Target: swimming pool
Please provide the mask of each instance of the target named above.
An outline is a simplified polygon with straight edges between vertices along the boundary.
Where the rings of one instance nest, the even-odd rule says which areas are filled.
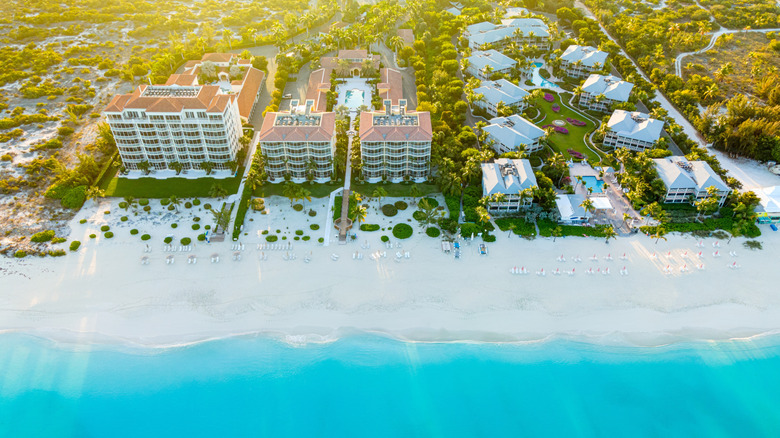
[[[587,190],[588,186],[593,188],[593,193],[602,193],[603,189],[604,181],[598,179],[594,176],[583,176],[583,181],[582,186]]]
[[[557,85],[541,77],[539,72],[543,64],[539,62],[532,63],[533,70],[532,71],[532,81],[534,85],[549,88],[558,88]]]
[[[345,96],[345,104],[348,108],[352,109],[356,109],[364,104],[364,99],[365,93],[363,90],[355,89],[351,89],[346,91]]]

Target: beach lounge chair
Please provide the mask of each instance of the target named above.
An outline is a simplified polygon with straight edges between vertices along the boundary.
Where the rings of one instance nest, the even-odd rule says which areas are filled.
[[[409,253],[408,251],[404,253],[404,258],[409,259],[410,257],[410,251]]]
[[[400,259],[401,258],[403,257],[403,254],[400,252],[396,252],[396,258]]]

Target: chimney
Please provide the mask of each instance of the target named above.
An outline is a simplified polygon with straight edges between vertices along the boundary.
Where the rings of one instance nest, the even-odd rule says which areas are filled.
[[[400,99],[399,102],[399,114],[404,116],[406,108],[407,104],[407,100],[405,99]]]
[[[307,99],[306,102],[305,114],[308,115],[309,115],[314,106],[314,100],[312,99]]]
[[[387,115],[391,115],[391,106],[392,108],[391,100],[387,99],[386,98],[383,102],[384,107],[386,116]]]

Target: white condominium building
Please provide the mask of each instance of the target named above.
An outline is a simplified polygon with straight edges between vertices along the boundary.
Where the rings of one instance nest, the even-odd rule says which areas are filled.
[[[208,162],[216,169],[228,169],[240,148],[239,139],[242,134],[237,95],[225,93],[219,86],[141,85],[132,94],[116,95],[104,110],[104,114],[115,138],[123,164],[129,170],[143,170],[148,165],[149,170],[176,169],[178,162],[185,170],[200,169],[201,163]]]
[[[370,183],[385,180],[396,182],[411,180],[422,182],[426,180],[430,171],[430,163],[432,132],[430,112],[406,111],[406,101],[401,99],[396,107],[388,100],[384,100],[384,111],[361,112],[359,130],[363,177]]]
[[[591,110],[603,112],[607,112],[614,103],[628,102],[634,84],[621,80],[614,76],[607,76],[594,74],[589,76],[582,86],[582,92],[579,99],[579,106]]]
[[[335,150],[335,114],[331,112],[311,112],[315,101],[307,100],[304,105],[299,105],[297,100],[292,100],[290,112],[267,112],[259,135],[259,147],[265,159],[265,168],[269,182],[275,183],[282,182],[287,178],[294,182],[299,183],[309,180],[321,183],[330,181],[333,174],[333,161]]]
[[[482,163],[483,197],[489,198],[488,209],[492,212],[513,212],[531,206],[533,201],[531,196],[523,196],[522,192],[537,185],[534,173],[529,161],[525,159],[503,159],[499,158],[490,163]]]
[[[632,112],[621,110],[614,111],[607,124],[609,129],[603,141],[603,145],[615,148],[625,148],[635,151],[641,151],[652,148],[655,142],[660,138],[664,123],[660,120],[652,119],[646,114],[639,112]]]
[[[528,153],[542,149],[541,139],[545,136],[545,131],[532,123],[518,115],[512,115],[508,117],[498,117],[490,120],[490,124],[483,129],[488,135],[488,140],[492,141],[494,150],[501,154],[522,149]]]
[[[503,19],[500,25],[489,22],[476,23],[467,27],[464,36],[469,40],[469,47],[473,50],[478,50],[485,47],[503,49],[510,43],[515,43],[521,46],[526,44],[535,45],[541,48],[550,49],[550,36],[548,27],[542,20],[534,18]]]
[[[483,81],[479,87],[474,89],[474,93],[481,94],[484,99],[474,102],[475,106],[482,108],[491,116],[496,116],[499,103],[503,103],[506,107],[515,107],[520,111],[524,110],[527,106],[524,98],[530,94],[522,88],[502,78],[496,81]]]
[[[569,45],[560,57],[561,63],[561,67],[569,77],[581,78],[603,68],[608,57],[608,53],[589,46]]]
[[[518,63],[514,60],[493,49],[483,51],[474,51],[471,56],[467,58],[468,62],[468,66],[466,72],[482,80],[488,80],[494,73],[509,74],[512,68]]]
[[[690,161],[681,156],[673,156],[665,158],[653,160],[659,176],[666,186],[667,192],[663,202],[672,203],[681,203],[688,202],[692,204],[696,201],[709,197],[708,189],[713,186],[716,190],[719,206],[722,206],[731,190],[707,163],[703,161]]]

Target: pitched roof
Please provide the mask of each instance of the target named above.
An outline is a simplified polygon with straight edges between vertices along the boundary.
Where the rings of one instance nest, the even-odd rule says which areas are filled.
[[[172,74],[168,79],[164,85],[178,85],[189,86],[197,84],[197,75],[191,74]]]
[[[253,67],[247,67],[243,80],[239,81],[241,88],[239,92],[238,99],[239,114],[244,118],[248,118],[256,99],[265,79],[265,73]]]
[[[335,113],[331,112],[317,113],[311,115],[319,117],[319,123],[315,124],[308,124],[296,123],[297,120],[302,120],[302,116],[291,115],[290,113],[286,113],[268,112],[264,118],[262,126],[258,137],[260,142],[301,141],[315,141],[319,142],[330,141],[333,139],[335,131]],[[294,122],[290,124],[277,124],[277,118],[291,118]]]
[[[494,71],[502,70],[513,67],[517,62],[513,59],[493,49],[485,51],[473,51],[471,56],[467,58],[469,62],[469,64],[478,70],[483,70],[488,64],[492,67]]]
[[[762,212],[774,214],[780,213],[780,186],[769,186],[771,187],[766,187],[761,190],[755,191],[760,200],[757,209],[758,212]]]
[[[482,163],[483,196],[489,196],[497,193],[516,195],[521,191],[537,185],[537,183],[530,161],[526,159],[510,159],[500,158],[491,163]]]
[[[313,100],[315,103],[315,110],[319,112],[327,111],[327,93],[330,89],[330,83],[331,69],[326,68],[322,68],[311,72],[306,93],[305,100]]]
[[[694,189],[697,191],[706,191],[708,187],[712,186],[716,187],[718,191],[729,191],[730,189],[706,162],[702,161],[690,161],[681,156],[673,156],[661,159],[653,159],[657,171],[660,177],[668,189]]]
[[[175,85],[159,85],[153,86],[141,85],[131,94],[115,96],[104,111],[111,112],[120,112],[126,109],[140,109],[149,112],[163,113],[168,112],[180,112],[186,109],[217,111],[222,112],[230,101],[229,95],[222,93],[219,86],[210,85],[186,87]]]
[[[201,58],[200,62],[208,61],[218,63],[225,63],[230,62],[232,58],[240,56],[238,54],[230,53],[206,53]]]
[[[603,67],[609,54],[590,46],[570,45],[567,48],[560,57],[560,59],[571,63],[575,63],[579,61],[585,66],[592,67],[598,64]]]
[[[483,81],[480,86],[474,90],[475,93],[482,94],[487,102],[497,105],[500,101],[509,106],[521,101],[529,94],[526,90],[502,78],[496,81]]]
[[[549,37],[548,27],[542,20],[533,18],[502,19],[502,23],[497,25],[489,22],[483,22],[471,25],[466,28],[466,34],[470,44],[479,46],[485,44],[490,44],[514,37],[516,31],[522,32],[527,37],[532,31],[536,37]]]
[[[413,44],[415,40],[414,33],[412,29],[399,29],[397,30],[397,34],[407,45],[411,45]]]
[[[650,118],[648,114],[637,112],[631,112],[623,110],[615,110],[606,125],[614,132],[620,136],[641,141],[653,143],[660,137],[664,122]]]
[[[582,90],[593,95],[604,95],[604,97],[618,102],[624,102],[628,101],[631,92],[635,84],[629,82],[623,81],[613,75],[603,76],[605,75],[591,74],[582,85]]]
[[[394,104],[397,104],[402,97],[403,87],[403,77],[400,71],[389,68],[381,68],[379,82],[377,88],[379,95],[383,100],[388,99]]]
[[[388,115],[384,112],[360,112],[360,141],[375,141],[379,142],[388,141],[431,141],[432,137],[432,130],[430,112],[415,112],[417,111],[402,115],[396,114]],[[409,121],[409,124],[404,124],[404,121]]]
[[[534,143],[545,134],[544,130],[538,127],[529,121],[515,114],[508,117],[497,117],[490,120],[490,124],[483,129],[491,136],[506,147],[517,147]]]

